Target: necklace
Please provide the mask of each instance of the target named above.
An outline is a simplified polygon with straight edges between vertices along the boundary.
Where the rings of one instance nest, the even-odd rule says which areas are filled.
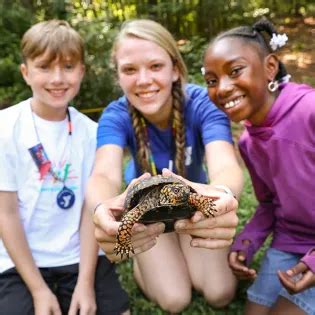
[[[72,128],[71,117],[69,109],[67,107],[67,121],[68,137],[63,152],[61,156],[63,158],[67,149],[69,140],[70,140],[70,144],[69,155],[66,163],[63,177],[59,176],[58,172],[54,171],[52,165],[44,148],[40,140],[39,134],[36,125],[33,111],[31,111],[32,115],[34,129],[38,144],[28,149],[39,171],[41,181],[47,173],[50,173],[53,178],[57,181],[63,183],[63,187],[62,188],[57,195],[56,201],[59,208],[66,210],[70,208],[74,205],[75,201],[75,194],[70,188],[66,187],[66,181],[68,177],[69,173],[70,162],[72,143]]]
[[[157,175],[157,168],[154,159],[150,144],[149,136],[148,127],[144,118],[145,117],[141,117],[141,124],[143,128],[144,132],[145,148],[148,158],[149,163],[151,170],[152,175]],[[175,148],[176,146],[173,139],[172,144],[172,148],[170,153],[170,157],[168,167],[169,170],[173,171],[173,156],[175,156]],[[172,119],[172,134],[174,139],[175,139],[176,131],[176,124],[174,119]]]

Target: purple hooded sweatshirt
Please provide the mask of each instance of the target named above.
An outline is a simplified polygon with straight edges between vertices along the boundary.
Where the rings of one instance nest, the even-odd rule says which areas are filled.
[[[272,232],[273,236],[271,247],[287,252],[305,255],[301,260],[315,273],[315,255],[310,254],[315,245],[315,89],[306,85],[291,83],[283,85],[280,93],[268,114],[263,124],[259,126],[252,126],[246,122],[246,129],[240,138],[239,145],[241,153],[251,176],[256,196],[259,203],[255,213],[250,221],[236,239],[232,247],[232,251],[242,250],[247,252],[247,264],[251,261],[254,254],[261,246],[268,235]],[[251,244],[247,247],[243,244],[243,240],[250,240]]]

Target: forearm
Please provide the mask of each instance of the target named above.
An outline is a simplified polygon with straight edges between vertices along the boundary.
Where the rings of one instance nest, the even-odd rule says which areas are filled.
[[[113,197],[119,194],[121,189],[121,180],[112,180],[104,175],[98,174],[92,174],[88,182],[86,194],[85,196],[86,208],[90,210],[95,209],[96,206],[101,203],[108,199]]]
[[[13,193],[5,193],[1,192],[0,217],[0,224],[1,236],[5,246],[20,275],[33,295],[42,288],[47,286],[36,265],[32,256],[25,234],[17,207],[17,201],[8,196]]]
[[[78,282],[90,287],[94,288],[94,283],[95,273],[98,256],[98,249],[99,249],[94,236],[94,227],[92,219],[86,206],[84,206],[82,212],[80,228],[80,258],[79,273]]]
[[[238,165],[230,165],[232,166],[227,166],[218,171],[213,174],[211,174],[211,185],[224,185],[228,187],[232,192],[235,197],[239,200],[243,187],[244,184],[243,173],[241,169]]]

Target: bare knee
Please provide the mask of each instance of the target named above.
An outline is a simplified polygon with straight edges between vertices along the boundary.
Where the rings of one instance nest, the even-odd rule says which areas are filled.
[[[163,292],[160,292],[159,296],[156,296],[156,303],[164,310],[170,313],[178,313],[185,309],[190,303],[191,301],[191,289],[189,290],[181,290],[176,289],[172,290],[167,290]]]
[[[228,305],[233,299],[235,295],[236,289],[237,288],[233,285],[218,285],[201,291],[203,294],[207,302],[212,306],[216,308],[222,308]]]

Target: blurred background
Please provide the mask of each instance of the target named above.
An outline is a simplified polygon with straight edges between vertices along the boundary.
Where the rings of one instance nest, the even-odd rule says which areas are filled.
[[[219,32],[231,27],[243,24],[249,24],[264,15],[271,19],[280,30],[288,33],[289,39],[289,44],[283,51],[285,62],[288,66],[294,80],[307,82],[314,85],[315,62],[314,58],[315,52],[315,0],[252,0],[248,1],[238,0],[147,0],[131,1],[127,0],[113,1],[87,0],[83,1],[61,0],[0,0],[0,109],[16,103],[30,96],[30,90],[25,84],[19,72],[19,65],[21,61],[19,45],[23,34],[33,23],[53,18],[66,19],[85,39],[87,72],[79,95],[75,100],[75,106],[81,110],[91,109],[89,114],[96,120],[100,109],[106,105],[120,94],[109,61],[110,51],[113,39],[122,22],[134,18],[151,18],[161,23],[174,35],[189,69],[190,81],[203,84],[200,68],[202,63],[202,56],[205,46],[210,39]]]
[[[127,0],[113,1],[92,0],[88,1],[60,0],[0,0],[0,109],[10,106],[30,96],[31,92],[20,75],[19,66],[21,62],[20,49],[20,41],[24,33],[32,24],[52,18],[65,19],[82,35],[86,46],[86,75],[80,92],[73,105],[97,121],[103,108],[112,100],[118,97],[121,93],[115,82],[115,75],[110,65],[109,58],[113,39],[121,24],[126,20],[136,18],[151,18],[161,23],[174,35],[188,68],[190,82],[204,84],[200,71],[204,49],[210,39],[218,33],[229,28],[243,24],[251,24],[263,16],[268,17],[275,25],[279,31],[287,33],[290,41],[279,53],[294,81],[308,83],[315,87],[315,0],[248,0],[147,0],[131,1]],[[162,315],[166,313],[145,298],[134,282],[132,271],[132,260],[119,264],[118,268],[120,279],[130,296],[132,315],[145,314]],[[242,315],[246,296],[245,292],[249,283],[241,282],[234,300],[230,305],[222,310],[212,309],[198,293],[194,291],[192,303],[182,314],[187,315]],[[255,210],[256,202],[247,171],[244,169],[246,184],[240,203],[238,212],[240,220],[238,230],[242,228]],[[256,254],[253,266],[258,267],[267,245]],[[233,134],[236,142],[242,129],[241,125],[232,124]]]

